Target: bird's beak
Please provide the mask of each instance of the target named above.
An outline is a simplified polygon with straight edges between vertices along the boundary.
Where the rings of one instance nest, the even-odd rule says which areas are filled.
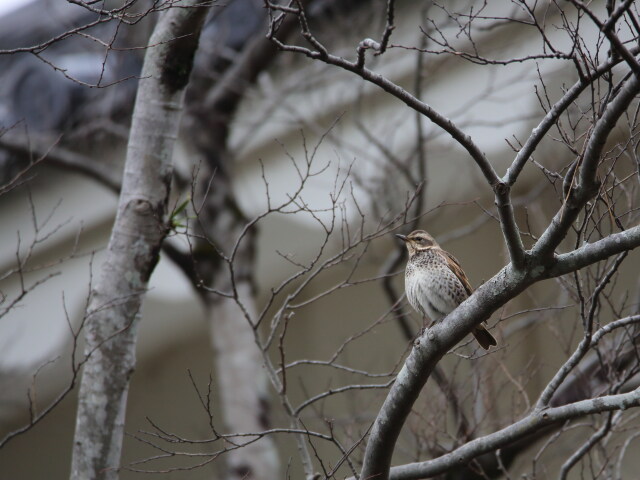
[[[395,234],[395,236],[405,242],[409,241],[408,240],[406,236],[401,234]]]

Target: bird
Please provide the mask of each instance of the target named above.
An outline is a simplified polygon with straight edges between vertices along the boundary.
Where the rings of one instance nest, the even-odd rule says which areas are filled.
[[[442,249],[432,236],[423,230],[415,230],[408,235],[396,234],[398,238],[405,242],[409,255],[405,271],[405,290],[407,298],[412,307],[424,317],[428,317],[433,322],[437,322],[451,312],[461,303],[472,294],[473,290],[467,277],[459,263],[453,255]],[[472,330],[473,335],[483,349],[488,350],[492,346],[497,346],[497,341],[486,327],[487,323],[483,322]]]

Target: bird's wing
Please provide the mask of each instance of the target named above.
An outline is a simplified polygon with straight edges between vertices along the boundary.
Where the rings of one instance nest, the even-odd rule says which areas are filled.
[[[460,281],[469,297],[472,294],[473,290],[468,279],[459,263],[455,257],[448,252],[444,250],[440,249],[439,252],[442,258],[444,259],[447,266],[455,275]]]

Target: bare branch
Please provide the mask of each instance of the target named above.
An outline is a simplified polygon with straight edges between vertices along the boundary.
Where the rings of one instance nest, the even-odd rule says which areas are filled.
[[[391,468],[390,479],[401,480],[418,479],[438,475],[457,465],[468,462],[480,454],[497,449],[547,426],[591,414],[608,412],[640,406],[640,390],[635,390],[629,393],[605,396],[573,403],[568,405],[533,412],[522,419],[497,432],[473,440],[453,451],[434,460],[404,465]]]

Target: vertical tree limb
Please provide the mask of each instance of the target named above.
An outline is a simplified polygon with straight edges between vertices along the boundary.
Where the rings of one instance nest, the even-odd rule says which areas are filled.
[[[264,372],[262,356],[255,343],[255,336],[250,324],[246,320],[242,311],[234,301],[217,302],[210,298],[207,307],[209,325],[212,330],[211,341],[215,354],[219,400],[224,413],[224,424],[229,431],[251,432],[268,430],[270,426],[270,404],[268,390],[268,380]],[[278,478],[280,471],[280,462],[273,438],[264,437],[255,442],[255,437],[248,437],[246,447],[227,453],[227,479],[265,479]],[[249,282],[241,281],[236,288],[245,308],[253,309],[255,305],[253,300],[254,292]]]
[[[193,262],[196,273],[193,279],[214,290],[201,293],[204,301],[206,320],[209,325],[219,388],[219,400],[225,427],[229,432],[266,430],[270,422],[270,408],[269,381],[263,365],[263,354],[256,342],[256,332],[246,315],[255,318],[256,303],[253,273],[255,269],[256,229],[252,228],[243,233],[249,220],[244,216],[231,186],[234,157],[227,144],[229,130],[239,104],[260,73],[266,69],[277,57],[278,49],[269,39],[264,38],[262,29],[258,29],[243,39],[244,45],[232,64],[215,73],[221,77],[211,88],[211,72],[197,72],[187,94],[188,121],[194,157],[200,160],[199,172],[195,182],[195,194],[198,220],[197,231],[204,238],[196,241]],[[275,444],[271,437],[267,436],[227,453],[225,478],[232,480],[269,480],[280,476],[280,462]],[[295,30],[296,23],[292,17],[281,22],[278,37],[284,38]],[[236,250],[232,263],[223,260],[218,253]],[[219,296],[215,291],[234,292],[235,300]]]
[[[135,346],[140,307],[152,272],[158,260],[160,246],[167,232],[166,215],[172,172],[172,153],[178,130],[184,89],[187,85],[200,32],[207,10],[199,5],[198,0],[184,0],[164,14],[156,27],[146,54],[134,109],[122,187],[115,221],[104,262],[87,312],[86,351],[88,358],[81,381],[70,479],[83,480],[96,478],[117,479],[120,459],[129,380],[135,365]]]

